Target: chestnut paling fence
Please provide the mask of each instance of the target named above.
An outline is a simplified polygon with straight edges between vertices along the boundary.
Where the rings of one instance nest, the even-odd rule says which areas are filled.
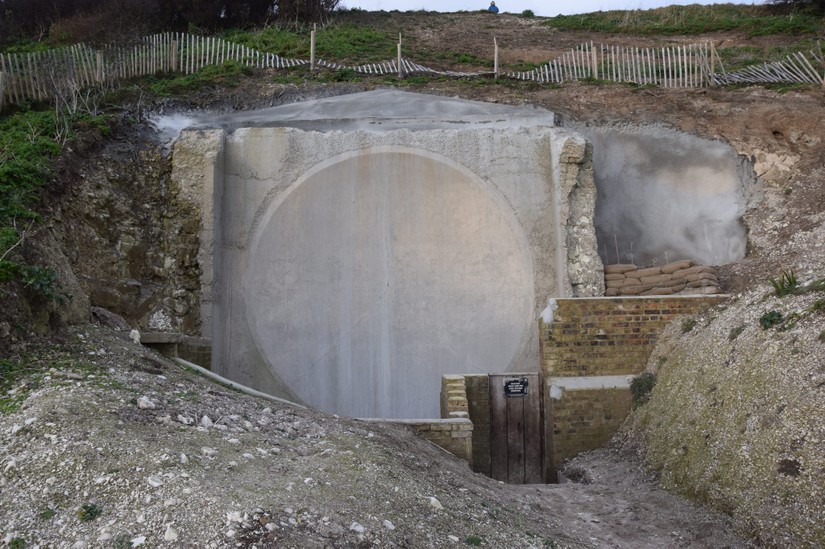
[[[415,75],[469,78],[505,78],[543,83],[558,83],[587,79],[675,88],[687,88],[740,83],[811,83],[825,86],[825,61],[819,50],[794,53],[779,61],[750,66],[735,72],[726,72],[713,46],[707,43],[648,48],[606,45],[582,44],[541,65],[526,71],[507,72],[499,70],[499,45],[493,40],[494,66],[492,71],[469,72],[433,69],[403,57],[400,35],[395,59],[359,65],[346,65],[315,58],[315,29],[310,36],[310,59],[294,59],[256,50],[221,38],[169,32],[147,36],[136,44],[112,45],[98,49],[82,44],[34,53],[0,53],[0,109],[9,104],[65,97],[96,86],[114,86],[120,81],[152,74],[174,72],[190,74],[208,65],[218,65],[231,61],[253,67],[278,69],[296,67],[315,69],[350,70],[359,74],[394,75],[400,77]]]

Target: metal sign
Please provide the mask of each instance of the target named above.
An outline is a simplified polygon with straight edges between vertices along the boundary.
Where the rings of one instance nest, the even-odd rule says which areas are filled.
[[[523,397],[529,395],[529,380],[525,377],[518,378],[504,378],[504,395],[507,397]]]

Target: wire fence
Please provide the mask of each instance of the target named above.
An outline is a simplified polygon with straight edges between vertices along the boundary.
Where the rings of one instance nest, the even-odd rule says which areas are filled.
[[[138,43],[129,45],[112,45],[97,49],[82,44],[35,53],[0,54],[0,109],[9,104],[19,104],[31,100],[48,100],[94,86],[114,86],[121,81],[159,73],[176,73],[191,74],[207,66],[218,65],[231,61],[252,67],[278,69],[305,67],[312,69],[351,70],[358,74],[407,76],[416,75],[467,78],[505,78],[543,83],[558,83],[590,79],[612,82],[627,82],[671,88],[686,88],[745,83],[810,83],[825,86],[825,61],[819,51],[797,52],[780,61],[751,66],[737,72],[726,72],[712,44],[707,43],[651,48],[582,44],[541,65],[526,71],[504,72],[499,69],[499,46],[494,40],[494,67],[492,71],[469,72],[433,69],[403,57],[400,36],[395,59],[358,65],[348,65],[317,59],[315,55],[315,29],[310,36],[311,50],[310,59],[293,59],[261,51],[221,38],[169,32],[148,36]]]

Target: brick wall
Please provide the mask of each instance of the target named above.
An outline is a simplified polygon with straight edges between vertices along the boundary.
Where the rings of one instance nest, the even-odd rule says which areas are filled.
[[[473,463],[473,454],[472,437],[474,430],[474,426],[470,420],[466,418],[425,421],[406,421],[402,422],[412,426],[419,435],[471,464]]]
[[[472,374],[470,375],[443,375],[441,391],[441,417],[445,419],[456,418],[468,418],[473,427],[471,436],[472,458],[469,462],[473,471],[482,473],[489,476],[491,471],[490,460],[490,426],[489,381],[488,374]]]
[[[629,380],[643,371],[659,335],[670,322],[689,317],[725,300],[725,296],[663,297],[593,298],[559,299],[553,322],[546,324],[540,321],[540,338],[541,360],[547,391],[545,401],[545,421],[552,421],[552,439],[547,446],[550,453],[550,468],[558,468],[562,462],[581,452],[603,446],[613,435],[629,413],[631,406]]]
[[[604,446],[610,440],[626,417],[631,405],[631,395],[629,389],[597,389],[593,390],[566,390],[561,398],[551,402],[553,427],[552,436],[552,469],[558,467],[564,460],[583,452]]]
[[[489,379],[488,375],[477,374],[475,375],[465,375],[465,388],[467,396],[469,417],[474,426],[472,439],[473,449],[473,458],[472,467],[473,471],[491,476],[490,447],[490,400]]]
[[[725,296],[594,298],[559,299],[554,321],[550,324],[540,323],[540,339],[542,367],[545,377],[636,374],[641,373],[660,333],[674,319],[694,315],[710,306],[725,301]]]

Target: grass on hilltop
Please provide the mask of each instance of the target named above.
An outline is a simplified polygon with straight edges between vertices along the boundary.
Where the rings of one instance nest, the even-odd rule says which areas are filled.
[[[750,37],[770,35],[822,35],[825,31],[825,16],[775,6],[722,4],[710,5],[671,6],[648,10],[618,10],[576,15],[561,15],[547,19],[545,24],[561,30],[647,35],[656,34],[673,34],[688,35],[724,31],[740,31]]]

